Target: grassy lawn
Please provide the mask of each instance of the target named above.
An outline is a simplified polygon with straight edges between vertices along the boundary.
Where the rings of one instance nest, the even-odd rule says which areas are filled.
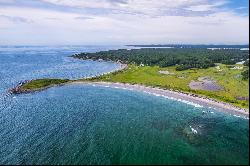
[[[54,85],[65,83],[69,82],[71,80],[65,79],[36,79],[38,80],[33,80],[27,83],[22,86],[21,85],[21,90],[35,90],[48,87]]]
[[[241,72],[244,70],[233,70],[229,68],[229,66],[221,64],[217,64],[220,68],[213,67],[206,69],[192,69],[181,71],[176,71],[174,66],[172,67],[161,68],[157,66],[152,67],[146,66],[128,65],[128,69],[121,71],[90,79],[86,80],[96,81],[119,82],[123,83],[138,84],[142,84],[148,86],[159,87],[163,88],[170,89],[180,90],[184,92],[190,92],[202,95],[222,101],[227,102],[239,107],[248,108],[249,106],[248,101],[242,100],[237,100],[236,97],[249,97],[249,80],[242,81]],[[200,77],[204,77],[208,76],[217,82],[223,89],[218,91],[194,90],[190,89],[188,85],[192,80],[196,81]],[[66,83],[71,81],[67,79],[36,79],[38,80],[33,80],[21,86],[21,90],[37,90],[48,87],[54,85]],[[162,74],[158,71],[167,71],[171,74]],[[244,65],[237,65],[241,67]]]
[[[244,70],[232,70],[228,66],[221,64],[216,64],[221,67],[218,69],[213,67],[206,69],[192,69],[181,71],[176,71],[175,67],[171,67],[161,68],[157,66],[154,67],[146,66],[145,67],[133,65],[129,65],[127,70],[115,73],[102,76],[98,78],[94,79],[94,81],[100,81],[118,82],[136,84],[142,84],[152,86],[156,86],[169,89],[175,89],[183,91],[190,92],[203,95],[220,100],[221,101],[228,102],[240,107],[248,108],[249,106],[248,101],[236,100],[236,97],[248,97],[249,95],[248,88],[249,90],[249,80],[243,81],[242,79],[241,72]],[[200,76],[208,76],[217,81],[217,84],[223,87],[223,90],[215,91],[195,90],[191,90],[188,85],[192,79],[196,81]],[[160,75],[159,71],[165,71],[169,71],[173,75],[161,74]],[[242,64],[237,66],[243,66]]]

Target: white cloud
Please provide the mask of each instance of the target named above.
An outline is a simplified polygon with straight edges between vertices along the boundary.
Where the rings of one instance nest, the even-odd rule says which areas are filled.
[[[12,16],[0,15],[1,20],[2,19],[6,19],[4,20],[10,21],[16,23],[31,23],[34,21],[26,19],[22,17],[16,16]]]
[[[219,6],[226,4],[224,0],[217,1],[199,0],[158,0],[160,1],[152,0],[93,0],[89,1],[75,0],[44,0],[42,1],[47,2],[56,5],[60,5],[70,7],[74,7],[80,9],[90,8],[99,9],[110,9],[109,13],[110,12],[121,12],[131,14],[141,14],[150,16],[175,15],[179,15],[183,13],[181,12],[185,12],[183,14],[187,13],[186,9],[195,14],[196,14],[197,11],[208,11],[204,9],[207,9],[212,10]]]
[[[236,14],[231,11],[220,11],[216,9],[225,1],[210,3],[207,1],[164,0],[155,2],[155,0],[145,0],[137,1],[131,0],[125,1],[103,0],[82,1],[78,0],[45,0],[48,2],[57,5],[69,6],[75,8],[106,8],[124,12],[114,12],[103,14],[99,14],[75,12],[66,12],[59,10],[47,10],[43,8],[17,7],[18,6],[6,7],[0,7],[0,44],[126,44],[179,43],[204,44],[221,43],[228,44],[244,44],[249,42],[249,24],[248,17],[243,17]],[[203,15],[199,13],[192,14],[186,13],[188,16],[179,13],[173,14],[169,12],[179,12],[183,10],[192,10],[201,12],[214,11],[210,13]],[[33,20],[32,23],[23,22],[18,24],[7,18],[21,18],[24,20]]]
[[[227,3],[227,1],[218,1],[210,4],[208,3],[202,4],[192,5],[187,8],[186,9],[194,11],[206,11],[215,10],[216,8],[221,6]]]
[[[110,8],[114,7],[118,5],[119,7],[119,4],[124,4],[122,3],[127,1],[118,1],[99,0],[84,1],[80,0],[43,0],[43,1],[58,5],[70,6],[71,7],[88,8]]]

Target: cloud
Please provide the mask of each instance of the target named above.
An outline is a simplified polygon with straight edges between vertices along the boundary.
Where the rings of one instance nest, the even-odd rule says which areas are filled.
[[[162,0],[158,1],[154,0],[93,0],[89,1],[71,0],[38,0],[34,1],[30,0],[0,0],[0,4],[4,6],[17,6],[21,7],[42,8],[48,10],[54,10],[64,12],[69,12],[76,13],[101,15],[106,14],[121,14],[138,15],[150,17],[169,16],[192,16],[190,17],[208,15],[216,12],[219,8],[228,3],[228,1],[224,0],[170,0]]]
[[[57,6],[59,8],[63,7],[66,8],[71,9],[72,12],[80,13],[84,13],[86,12],[96,14],[119,14],[138,15],[150,17],[171,16],[180,16],[191,17],[209,15],[217,12],[225,7],[229,2],[228,0],[162,0],[158,1],[152,0],[93,0],[89,1],[69,0],[43,0],[42,2]]]
[[[51,17],[46,17],[48,18],[44,18],[46,19],[54,21],[60,20],[62,19]]]
[[[31,23],[34,21],[27,19],[26,19],[22,17],[14,16],[0,15],[0,19],[5,19],[12,22],[17,23]]]
[[[6,44],[11,43],[30,44],[34,43],[39,44],[130,44],[175,43],[206,44],[243,44],[248,43],[249,27],[248,12],[244,15],[237,13],[238,10],[244,12],[246,6],[239,5],[232,8],[227,6],[230,4],[228,0],[215,1],[215,0],[117,0],[93,0],[89,1],[81,0],[0,0],[0,44],[4,42]],[[30,24],[26,24],[31,20],[35,20]]]
[[[77,16],[79,17],[75,17],[75,19],[83,20],[92,19],[94,18],[82,16]]]

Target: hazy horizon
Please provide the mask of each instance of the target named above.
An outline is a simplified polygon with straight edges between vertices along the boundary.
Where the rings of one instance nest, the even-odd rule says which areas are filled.
[[[247,44],[188,44],[184,43],[180,44],[157,44],[151,43],[153,44],[0,44],[0,46],[31,46],[141,46],[139,45],[143,46],[152,45],[157,47],[158,46],[173,45],[177,45],[182,46],[180,45],[195,46],[221,46],[219,45],[226,46],[249,46],[248,42]]]

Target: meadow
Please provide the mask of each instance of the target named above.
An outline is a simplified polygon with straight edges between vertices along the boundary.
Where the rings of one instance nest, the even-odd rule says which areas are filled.
[[[69,82],[71,81],[67,79],[50,79],[44,78],[46,79],[40,79],[32,80],[25,84],[21,85],[19,91],[30,91],[28,90],[33,91],[42,89],[55,85],[63,84]]]
[[[205,69],[191,69],[180,71],[176,71],[176,66],[162,68],[158,66],[141,66],[130,64],[126,70],[116,72],[91,79],[93,81],[98,81],[117,82],[135,84],[142,84],[148,86],[159,87],[165,89],[171,89],[178,90],[184,92],[189,92],[216,99],[220,101],[227,102],[239,107],[244,108],[249,108],[249,104],[247,100],[240,100],[236,98],[240,97],[249,97],[249,80],[243,80],[241,73],[244,70],[236,69],[231,69],[236,66],[246,68],[242,65],[234,65],[216,64],[217,67],[212,67]],[[191,89],[188,85],[192,80],[197,81],[199,77],[207,77],[207,76],[215,80],[217,84],[223,88],[223,89],[216,91],[199,90],[195,90]],[[163,74],[158,71],[166,71],[170,74]]]

